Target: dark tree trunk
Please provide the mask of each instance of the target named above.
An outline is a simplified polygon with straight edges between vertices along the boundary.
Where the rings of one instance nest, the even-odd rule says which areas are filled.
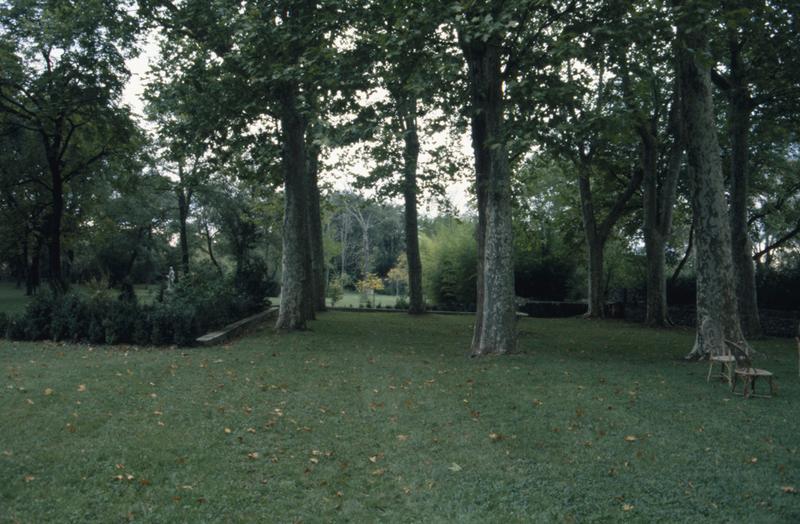
[[[643,173],[643,199],[644,221],[643,226],[647,264],[646,324],[650,326],[664,327],[669,324],[666,291],[665,251],[667,241],[671,233],[673,209],[684,148],[680,124],[680,100],[676,84],[670,115],[669,130],[672,140],[667,161],[666,172],[659,176],[657,165],[658,150],[657,129],[657,121],[652,121],[649,126],[642,125],[639,130],[642,144],[641,166]]]
[[[191,193],[187,193],[183,187],[178,187],[176,192],[178,200],[179,222],[179,242],[181,254],[181,268],[183,275],[188,275],[190,267],[188,240],[187,224],[189,212]]]
[[[732,264],[731,237],[724,193],[724,187],[711,86],[710,66],[706,57],[708,49],[708,28],[704,13],[697,4],[682,4],[676,21],[678,29],[677,42],[679,57],[683,117],[687,140],[687,155],[692,194],[692,204],[695,217],[696,237],[695,259],[697,276],[697,333],[695,345],[687,357],[694,359],[729,353],[725,340],[747,347],[741,330],[737,308],[735,279]]]
[[[740,44],[734,36],[730,42],[731,61],[730,67],[731,81],[727,92],[729,103],[729,123],[731,147],[731,160],[730,217],[733,264],[736,281],[737,300],[742,329],[746,336],[757,337],[762,336],[762,331],[758,308],[754,266],[752,258],[753,250],[749,235],[748,212],[749,183],[748,160],[748,139],[751,115],[754,105],[750,95],[740,54]]]
[[[66,284],[63,278],[62,271],[62,258],[61,233],[64,207],[63,182],[59,162],[51,162],[51,182],[52,186],[51,195],[52,199],[51,208],[51,213],[47,222],[48,226],[48,262],[49,282],[53,290],[58,293],[66,291]]]
[[[308,203],[309,251],[311,256],[312,290],[313,303],[315,311],[326,311],[326,266],[323,241],[320,202],[320,193],[318,185],[319,156],[320,152],[319,145],[313,143],[313,135],[307,146],[308,163],[307,168],[308,190]]]
[[[579,171],[578,182],[581,205],[581,213],[588,254],[588,295],[587,300],[588,310],[585,316],[589,318],[604,318],[605,289],[603,268],[604,264],[604,250],[605,246],[614,226],[623,215],[627,204],[642,184],[643,173],[641,169],[635,169],[624,191],[619,194],[607,216],[602,222],[598,223],[595,212],[590,179],[591,154],[579,153],[580,157],[578,167]]]
[[[282,159],[284,171],[284,208],[281,299],[276,328],[285,331],[305,329],[308,321],[313,316],[313,305],[310,294],[311,288],[311,264],[308,240],[308,210],[305,139],[307,123],[299,109],[297,99],[298,87],[294,85],[285,86],[281,107],[281,126],[283,144]]]
[[[205,238],[206,236],[207,249],[210,259],[216,268],[220,275],[222,275],[223,271],[214,254],[213,248],[213,244],[209,226],[206,222],[204,225]],[[237,271],[239,266],[237,262]]]
[[[26,295],[31,296],[36,293],[40,284],[40,268],[41,252],[43,241],[41,237],[36,239],[33,248],[30,263],[30,267],[27,273],[26,284]]]
[[[467,43],[462,40],[462,48],[467,63],[472,103],[472,131],[475,159],[479,217],[478,230],[478,281],[476,322],[471,355],[502,354],[514,350],[516,341],[516,322],[513,271],[513,250],[511,220],[510,172],[503,128],[503,95],[501,69],[501,49],[499,43],[492,41],[484,42],[473,40]]]
[[[422,270],[418,234],[417,191],[417,170],[420,147],[417,128],[417,104],[416,99],[411,99],[403,115],[405,135],[404,133],[403,172],[404,177],[403,191],[405,211],[404,219],[409,292],[409,314],[419,314],[424,312],[424,303],[422,285]]]

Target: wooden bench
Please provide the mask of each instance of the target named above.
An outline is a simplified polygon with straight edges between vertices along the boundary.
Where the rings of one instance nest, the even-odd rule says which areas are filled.
[[[749,367],[747,368],[737,368],[734,372],[732,384],[732,393],[739,395],[743,395],[746,399],[751,396],[756,397],[771,398],[774,393],[773,373],[762,369]],[[758,378],[766,378],[769,385],[769,395],[755,393],[755,386]],[[742,393],[736,392],[736,386],[740,378],[743,384],[743,389]]]

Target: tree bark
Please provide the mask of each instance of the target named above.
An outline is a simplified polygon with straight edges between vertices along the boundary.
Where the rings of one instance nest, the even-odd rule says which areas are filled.
[[[513,252],[511,212],[510,170],[504,132],[503,99],[500,44],[492,39],[486,42],[472,40],[468,43],[462,39],[462,48],[467,65],[472,104],[472,132],[475,160],[479,218],[478,229],[478,280],[476,321],[471,353],[475,356],[506,353],[514,350],[516,341],[516,322],[513,271]]]
[[[309,294],[311,273],[307,223],[308,211],[306,168],[305,133],[307,124],[298,107],[297,96],[298,89],[296,85],[285,86],[281,107],[281,128],[283,144],[282,159],[284,171],[284,208],[281,299],[276,328],[283,331],[300,330],[305,329],[313,311],[313,305]]]
[[[179,186],[176,191],[177,195],[179,216],[179,242],[181,254],[181,267],[183,275],[188,275],[190,268],[187,225],[191,194],[186,191],[184,187]]]
[[[588,168],[584,165],[586,161],[581,160],[578,182],[581,205],[581,212],[587,249],[588,260],[587,301],[587,318],[604,318],[604,312],[603,261],[603,257],[606,238],[599,233],[595,215]]]
[[[52,288],[57,294],[66,291],[66,284],[62,276],[61,239],[61,233],[64,207],[63,182],[60,161],[53,158],[50,162],[51,180],[51,212],[48,222],[48,261],[49,281]]]
[[[320,152],[319,145],[313,143],[314,136],[310,136],[307,147],[308,162],[307,169],[308,193],[308,224],[309,232],[308,236],[311,259],[312,285],[312,293],[314,309],[321,312],[326,310],[326,266],[323,241],[320,202],[320,193],[318,185],[319,156]]]
[[[736,279],[737,302],[743,332],[750,337],[760,337],[762,333],[757,301],[754,265],[752,258],[753,250],[749,235],[748,218],[749,177],[748,166],[748,141],[751,113],[754,107],[746,81],[744,69],[740,53],[740,43],[732,36],[730,47],[731,57],[730,69],[731,87],[727,91],[729,103],[729,123],[731,146],[731,160],[730,217],[734,274]]]
[[[639,129],[642,145],[641,166],[643,173],[643,199],[645,248],[647,261],[646,324],[650,326],[663,327],[669,325],[666,285],[665,256],[666,244],[672,229],[672,217],[684,147],[680,121],[680,103],[679,88],[676,84],[669,119],[669,133],[673,139],[668,154],[666,170],[660,177],[657,165],[658,154],[657,121],[651,121],[649,126],[643,124]]]
[[[697,359],[729,353],[726,340],[748,348],[741,330],[737,308],[735,280],[732,264],[731,237],[724,194],[724,187],[711,86],[710,68],[708,58],[708,23],[701,2],[682,5],[678,0],[673,0],[674,5],[681,7],[676,18],[682,101],[682,111],[687,140],[687,154],[692,196],[692,205],[696,222],[696,237],[695,260],[697,276],[697,332],[695,345],[686,358]]]
[[[209,226],[207,222],[204,225],[204,230],[206,238],[207,249],[210,259],[216,268],[219,274],[223,276],[223,271],[214,254],[213,249],[213,243]]]
[[[402,108],[405,133],[403,157],[404,161],[403,170],[404,221],[409,293],[409,304],[408,313],[413,315],[423,313],[425,309],[422,286],[422,269],[418,233],[417,193],[417,171],[420,148],[417,126],[417,100],[412,98],[408,102],[407,107]]]

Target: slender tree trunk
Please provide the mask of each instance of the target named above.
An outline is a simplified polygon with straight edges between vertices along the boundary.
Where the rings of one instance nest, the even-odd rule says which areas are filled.
[[[485,42],[472,40],[468,43],[462,42],[462,48],[467,63],[472,103],[473,146],[475,153],[476,177],[479,216],[478,233],[478,296],[475,332],[472,345],[472,355],[501,354],[514,350],[516,341],[516,322],[513,271],[513,251],[511,214],[510,171],[505,143],[500,45],[492,40]]]
[[[223,275],[223,271],[214,254],[213,247],[213,243],[208,223],[206,222],[204,225],[204,229],[206,240],[207,245],[207,249],[210,259],[216,268],[220,275]]]
[[[305,329],[313,311],[313,305],[309,294],[311,273],[307,223],[308,211],[306,169],[305,132],[307,124],[297,105],[297,86],[285,86],[282,103],[281,126],[283,145],[282,157],[284,172],[284,197],[285,201],[283,231],[282,272],[281,300],[276,328],[285,331]]]
[[[683,117],[686,129],[688,162],[692,194],[692,204],[696,222],[696,237],[695,260],[697,275],[697,335],[694,347],[687,357],[694,359],[727,353],[726,339],[747,348],[739,323],[731,249],[731,237],[724,194],[724,187],[711,86],[710,67],[707,59],[708,45],[708,28],[701,2],[688,4],[674,0],[674,4],[681,7],[676,20],[678,29],[677,42],[679,56]]]
[[[49,280],[51,286],[55,292],[60,293],[66,290],[66,284],[63,278],[62,271],[62,257],[61,234],[64,206],[63,183],[59,161],[56,160],[51,163],[51,182],[52,186],[51,195],[52,199],[51,212],[48,222],[48,260]]]
[[[408,103],[407,109],[404,113],[404,126],[405,130],[403,155],[404,161],[403,169],[404,179],[403,191],[405,211],[404,219],[406,251],[408,272],[409,314],[419,314],[424,312],[424,303],[422,285],[422,270],[418,234],[417,191],[417,170],[420,147],[417,128],[417,100],[412,98]]]
[[[179,240],[181,255],[181,268],[183,275],[188,275],[189,271],[189,253],[188,240],[187,223],[188,219],[190,202],[187,193],[183,187],[178,187],[176,191],[178,200],[179,222]]]
[[[309,250],[311,255],[312,289],[313,303],[316,311],[326,311],[326,265],[324,253],[320,204],[320,193],[318,185],[319,156],[320,152],[319,146],[313,143],[313,135],[307,146],[308,164],[307,168],[308,186],[308,204]]]
[[[587,240],[588,258],[588,298],[587,302],[588,308],[586,315],[587,318],[605,318],[605,313],[604,256],[605,241],[595,237],[592,241]]]
[[[32,251],[29,270],[27,274],[26,285],[26,296],[32,296],[37,292],[40,284],[41,277],[40,268],[41,252],[43,241],[41,237],[38,237],[35,242]]]
[[[680,120],[680,104],[679,87],[676,82],[669,118],[669,131],[672,141],[668,154],[666,170],[660,177],[657,166],[658,149],[657,132],[657,121],[653,120],[649,126],[642,126],[639,131],[642,142],[641,166],[643,173],[643,199],[644,221],[643,226],[647,264],[646,325],[664,327],[669,325],[666,284],[665,257],[666,243],[671,233],[673,209],[677,191],[677,185],[682,161],[684,146]]]
[[[586,166],[587,160],[581,160],[578,182],[581,205],[581,212],[586,242],[588,259],[587,304],[588,308],[585,317],[590,318],[601,318],[605,317],[604,306],[604,290],[603,281],[604,251],[606,239],[598,230],[593,203],[588,167]]]

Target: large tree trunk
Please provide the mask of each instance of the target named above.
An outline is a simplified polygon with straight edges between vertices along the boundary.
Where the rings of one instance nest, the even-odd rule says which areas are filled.
[[[679,56],[683,116],[687,140],[688,163],[692,194],[692,204],[696,222],[696,237],[695,260],[697,276],[697,334],[694,347],[687,357],[694,359],[728,353],[726,340],[747,348],[739,323],[731,250],[731,237],[724,194],[724,186],[711,87],[710,66],[707,58],[708,44],[708,26],[701,5],[691,4],[682,5],[677,17],[678,35],[677,43]],[[682,4],[674,0],[675,5]]]
[[[753,250],[749,235],[748,218],[749,177],[748,166],[748,140],[751,112],[754,107],[749,92],[744,74],[740,53],[740,45],[734,38],[731,44],[731,87],[727,91],[729,102],[729,122],[731,145],[731,164],[730,217],[734,273],[736,278],[737,303],[743,331],[747,336],[761,336],[762,332],[758,308],[754,266],[752,258]]]
[[[276,328],[284,331],[305,329],[310,316],[313,312],[313,305],[309,294],[311,273],[308,235],[308,209],[306,170],[305,132],[307,124],[297,105],[297,86],[286,86],[282,102],[281,125],[283,145],[282,157],[284,172],[284,208],[281,299]]]
[[[308,204],[309,249],[311,257],[312,287],[313,304],[316,311],[326,311],[326,264],[324,254],[320,204],[320,194],[318,184],[319,156],[320,152],[319,145],[313,143],[313,135],[307,146],[308,162],[307,170],[308,190]]]
[[[472,355],[501,354],[514,350],[516,341],[516,325],[513,271],[513,252],[511,214],[510,176],[503,124],[503,92],[502,88],[500,46],[495,41],[483,42],[473,40],[467,43],[462,41],[462,49],[468,66],[472,105],[473,145],[475,156],[479,219],[478,230],[478,298],[475,330],[472,346]]]
[[[403,172],[404,178],[403,191],[405,211],[404,219],[409,292],[409,314],[419,314],[424,312],[424,303],[422,285],[422,268],[418,235],[417,188],[417,170],[420,147],[417,129],[417,106],[416,99],[411,99],[403,117],[405,130],[403,160],[404,158]]]

